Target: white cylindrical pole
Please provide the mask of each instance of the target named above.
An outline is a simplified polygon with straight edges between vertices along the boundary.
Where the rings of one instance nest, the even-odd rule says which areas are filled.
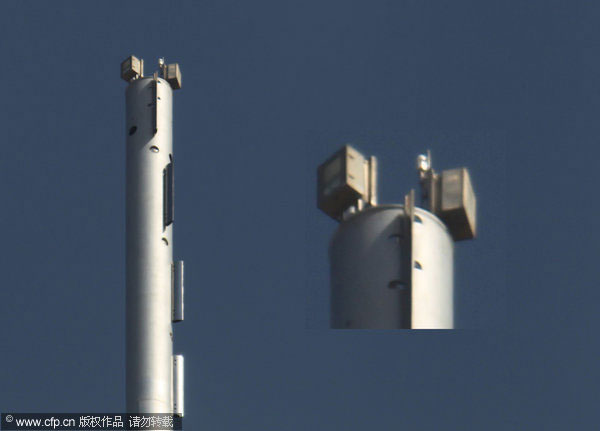
[[[172,232],[172,89],[168,82],[155,76],[139,78],[130,82],[126,91],[126,324],[126,401],[128,413],[172,413],[172,330],[171,303],[173,247]]]

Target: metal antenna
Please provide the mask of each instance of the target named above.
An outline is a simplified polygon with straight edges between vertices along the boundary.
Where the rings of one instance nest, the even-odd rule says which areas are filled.
[[[162,57],[158,59],[158,65],[161,72],[161,77],[166,78],[165,67],[165,61]]]
[[[329,244],[330,274],[330,324],[333,329],[403,329],[424,328],[451,329],[454,325],[454,291],[453,270],[454,242],[474,238],[476,230],[476,201],[467,168],[457,168],[435,173],[430,150],[417,157],[417,168],[421,190],[421,207],[416,207],[414,189],[405,197],[404,204],[376,204],[376,158],[364,156],[353,147],[345,145],[320,165],[317,171],[317,206],[329,216],[341,223]]]
[[[421,205],[425,208],[433,212],[436,212],[437,200],[437,183],[438,177],[433,168],[432,163],[432,159],[430,150],[427,150],[426,154],[422,154],[417,157],[417,169],[419,173],[420,186],[421,190]]]

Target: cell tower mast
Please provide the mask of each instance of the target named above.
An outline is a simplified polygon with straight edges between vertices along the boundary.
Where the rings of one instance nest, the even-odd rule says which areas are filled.
[[[414,190],[408,194],[403,205],[378,205],[376,184],[377,174],[375,157],[366,158],[355,149],[347,145],[337,152],[318,168],[318,207],[340,223],[331,241],[329,250],[331,289],[331,303],[330,320],[332,328],[365,329],[450,329],[454,327],[453,282],[453,267],[454,241],[474,238],[476,231],[476,201],[467,168],[450,169],[438,174],[432,168],[430,154],[419,156],[417,163],[421,187],[422,209],[415,206]]]
[[[167,65],[160,58],[158,71],[145,78],[143,70],[144,61],[130,55],[121,65],[121,76],[128,84],[126,91],[126,406],[129,413],[171,413],[183,417],[183,356],[173,355],[172,322],[183,321],[183,261],[173,262],[173,150],[172,137],[173,90],[181,88],[181,74],[177,63]]]

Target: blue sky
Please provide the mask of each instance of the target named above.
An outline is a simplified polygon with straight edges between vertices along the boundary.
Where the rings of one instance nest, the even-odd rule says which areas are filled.
[[[443,1],[216,2],[50,2],[4,1],[0,6],[0,35],[4,82],[0,118],[4,156],[0,158],[5,246],[0,254],[4,282],[0,302],[0,412],[116,412],[124,410],[124,251],[125,83],[119,79],[119,64],[130,53],[145,59],[148,72],[158,57],[181,64],[184,88],[175,93],[174,152],[176,182],[174,240],[175,258],[186,261],[186,321],[174,327],[175,351],[186,356],[186,429],[237,430],[288,430],[587,429],[596,424],[598,342],[594,333],[599,321],[597,202],[595,188],[600,176],[592,161],[598,156],[600,9],[595,3]],[[461,331],[328,331],[327,243],[337,224],[315,208],[316,166],[344,143],[353,143],[362,153],[379,157],[380,202],[398,202],[416,184],[415,157],[431,148],[437,170],[468,165],[479,200],[479,239],[456,245],[457,323]]]

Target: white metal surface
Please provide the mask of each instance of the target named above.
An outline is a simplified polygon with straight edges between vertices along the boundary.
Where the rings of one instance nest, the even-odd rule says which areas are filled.
[[[453,242],[446,228],[436,216],[420,208],[415,208],[415,222],[407,223],[403,205],[383,205],[364,209],[340,224],[330,244],[331,290],[331,328],[370,329],[430,328],[453,328]]]
[[[453,312],[454,308],[453,269],[453,256],[454,244],[452,238],[445,225],[434,215],[427,211],[415,208],[415,220],[412,224],[412,274],[411,279],[412,313],[412,329],[452,329],[454,325]]]
[[[184,359],[182,355],[174,355],[173,358],[173,414],[183,417],[184,415]]]
[[[126,399],[128,412],[141,413],[170,413],[172,409],[172,337],[171,314],[172,225],[164,226],[164,199],[163,170],[171,162],[172,148],[172,88],[164,79],[150,77],[133,80],[126,89],[126,124],[127,130],[126,157]]]

